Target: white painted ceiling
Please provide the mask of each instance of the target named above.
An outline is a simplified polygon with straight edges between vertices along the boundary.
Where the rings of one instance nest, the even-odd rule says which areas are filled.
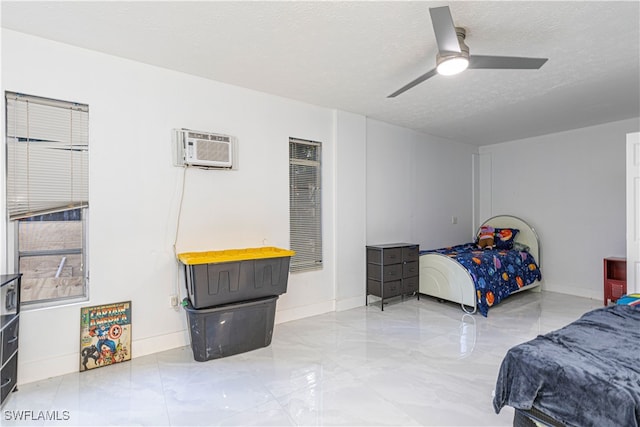
[[[473,1],[301,2],[133,1],[2,1],[2,27],[18,31],[312,104],[352,112],[419,131],[477,145],[502,142],[640,116],[640,2],[544,1]],[[392,100],[386,96],[435,66],[436,45],[428,8],[449,5],[455,24],[466,28],[470,54],[540,57],[550,58],[540,70],[469,70],[455,77],[436,76]]]

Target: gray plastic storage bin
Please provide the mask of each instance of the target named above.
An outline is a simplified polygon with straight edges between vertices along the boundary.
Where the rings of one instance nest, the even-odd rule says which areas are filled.
[[[280,295],[286,292],[288,280],[290,257],[286,257],[246,260],[231,262],[190,265],[185,265],[186,273],[186,285],[190,301],[194,308],[203,308],[264,297]]]
[[[184,302],[191,335],[191,345],[195,361],[205,361],[229,356],[268,346],[271,342],[274,325],[277,296],[203,309],[195,309],[185,297]]]

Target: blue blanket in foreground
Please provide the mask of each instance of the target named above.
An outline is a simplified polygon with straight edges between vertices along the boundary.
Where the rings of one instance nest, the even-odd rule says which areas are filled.
[[[536,338],[530,341],[511,348],[503,360],[498,376],[493,404],[496,414],[505,405],[524,410],[535,408],[567,426],[614,426],[637,427],[640,422],[640,307],[617,305],[594,310],[585,314],[581,318],[561,329]]]
[[[424,251],[420,253],[438,253],[453,258],[469,272],[475,284],[477,305],[478,309],[483,316],[487,316],[489,308],[519,289],[541,279],[541,273],[532,255],[527,252],[514,250],[503,250],[495,249],[491,250],[479,249],[474,243],[469,243],[435,250]]]

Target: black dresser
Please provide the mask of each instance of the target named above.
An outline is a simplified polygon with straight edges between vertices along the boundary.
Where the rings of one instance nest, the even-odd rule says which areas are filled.
[[[18,355],[18,334],[20,303],[20,294],[21,274],[11,274],[9,275],[0,275],[0,340],[1,344],[0,353],[1,368],[0,369],[0,407],[2,406],[11,391],[15,390],[17,383]]]
[[[419,245],[408,243],[391,243],[393,244],[370,245],[366,246],[367,270],[366,305],[368,305],[368,296],[373,295],[381,298],[381,309],[384,310],[384,300],[390,298],[415,292],[419,296]]]

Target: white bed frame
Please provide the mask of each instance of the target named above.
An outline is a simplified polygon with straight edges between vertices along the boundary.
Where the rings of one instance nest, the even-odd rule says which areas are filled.
[[[434,253],[420,255],[419,264],[420,268],[419,279],[419,292],[436,298],[461,304],[462,309],[468,313],[475,313],[477,309],[476,296],[476,290],[472,279],[469,273],[463,266],[453,259],[445,255]],[[520,230],[513,241],[529,246],[531,255],[532,255],[540,268],[540,246],[538,237],[533,227],[520,218],[508,215],[502,215],[490,218],[481,225],[487,225],[497,228],[515,228]],[[523,287],[516,292],[533,289],[540,291],[540,282],[536,281],[531,284]],[[473,307],[470,311],[468,307]]]

